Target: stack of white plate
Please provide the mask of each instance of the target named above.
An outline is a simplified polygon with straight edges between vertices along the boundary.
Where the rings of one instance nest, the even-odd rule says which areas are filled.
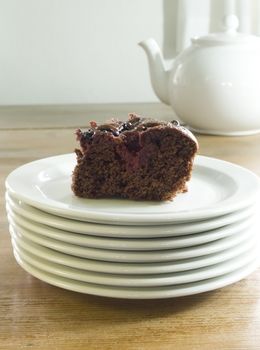
[[[6,205],[15,259],[27,272],[40,279],[54,285],[74,291],[104,296],[124,298],[162,298],[182,296],[213,290],[235,282],[247,276],[259,266],[259,242],[258,238],[259,218],[257,207],[257,200],[259,196],[259,178],[248,170],[233,164],[212,158],[197,156],[188,192],[177,196],[172,202],[140,202],[116,199],[93,200],[76,198],[71,191],[71,175],[76,162],[73,153],[44,159],[27,164],[13,171],[6,180]]]

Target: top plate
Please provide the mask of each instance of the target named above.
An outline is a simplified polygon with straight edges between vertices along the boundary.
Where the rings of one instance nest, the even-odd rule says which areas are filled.
[[[109,224],[143,225],[156,224],[166,224],[212,218],[246,207],[254,202],[259,192],[259,178],[251,172],[239,166],[217,159],[201,156],[196,157],[191,180],[188,184],[188,193],[179,194],[173,201],[158,202],[150,201],[133,201],[121,199],[87,199],[77,198],[71,190],[71,175],[76,163],[75,154],[67,154],[43,159],[26,164],[13,171],[6,179],[6,187],[16,199],[20,199],[26,203],[50,213],[78,220]]]

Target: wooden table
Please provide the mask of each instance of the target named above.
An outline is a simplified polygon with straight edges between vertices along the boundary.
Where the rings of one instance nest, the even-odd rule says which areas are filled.
[[[260,349],[260,274],[259,270],[246,279],[231,286],[215,291],[193,296],[174,299],[141,301],[112,299],[75,293],[51,286],[31,276],[19,267],[13,257],[4,206],[4,179],[10,171],[27,162],[44,157],[71,152],[75,145],[73,132],[75,128],[86,126],[88,120],[106,118],[112,116],[124,117],[130,110],[161,118],[173,119],[172,111],[167,107],[160,104],[146,104],[124,105],[117,105],[6,107],[0,107],[0,165],[1,194],[0,239],[0,349],[6,350],[11,349],[70,349],[196,349]],[[200,154],[224,159],[241,165],[260,175],[260,134],[252,136],[236,137],[199,136]]]

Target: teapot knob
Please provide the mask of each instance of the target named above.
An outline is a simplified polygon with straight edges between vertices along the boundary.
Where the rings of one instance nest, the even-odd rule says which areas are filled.
[[[223,25],[226,33],[229,34],[236,34],[237,30],[239,26],[239,20],[237,16],[233,14],[229,14],[231,15],[226,15],[223,19]]]

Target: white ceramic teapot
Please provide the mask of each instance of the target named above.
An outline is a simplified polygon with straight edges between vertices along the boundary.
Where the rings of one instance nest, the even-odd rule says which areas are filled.
[[[236,15],[229,15],[224,18],[225,32],[212,34],[202,37],[191,39],[191,45],[176,57],[173,61],[170,69],[166,69],[161,52],[156,42],[151,38],[140,43],[148,55],[152,85],[155,92],[161,101],[172,106],[179,119],[195,131],[208,134],[229,135],[245,135],[260,132],[260,37],[242,34],[237,32],[239,23]]]

